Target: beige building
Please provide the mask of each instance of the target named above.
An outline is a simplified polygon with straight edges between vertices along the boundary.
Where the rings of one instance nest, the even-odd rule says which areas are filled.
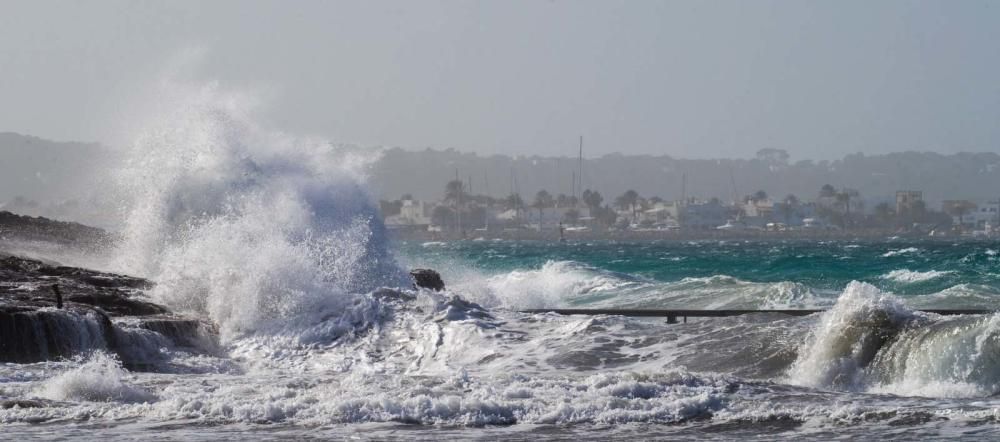
[[[904,191],[896,191],[896,213],[899,214],[909,210],[917,202],[922,200],[922,191],[917,191],[908,190]]]

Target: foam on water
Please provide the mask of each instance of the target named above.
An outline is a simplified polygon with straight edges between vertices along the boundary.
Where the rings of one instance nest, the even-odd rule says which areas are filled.
[[[39,397],[60,401],[115,402],[135,403],[140,402],[152,402],[156,400],[156,396],[146,391],[128,384],[129,373],[122,368],[120,362],[112,356],[102,352],[95,352],[83,363],[77,367],[45,381],[37,392]]]
[[[816,308],[832,304],[836,295],[815,291],[804,284],[787,281],[775,282],[751,282],[725,275],[683,278],[679,281],[664,282],[633,275],[609,271],[572,261],[548,261],[536,269],[517,270],[491,275],[460,266],[448,265],[445,275],[457,283],[450,285],[456,293],[487,306],[513,309],[572,307],[609,308],[699,308],[714,309],[737,308]]]
[[[548,261],[536,270],[520,270],[489,276],[464,280],[455,289],[460,293],[486,305],[513,309],[522,308],[538,308],[564,306],[575,301],[605,297],[644,285],[646,281],[626,275],[603,271],[571,261]]]
[[[920,251],[920,249],[913,247],[908,247],[906,248],[898,249],[894,249],[884,253],[882,256],[885,257],[892,257],[916,253]]]
[[[921,271],[913,271],[906,269],[892,270],[881,277],[884,279],[894,281],[900,283],[917,283],[932,280],[955,272],[950,271],[940,271],[932,270],[920,272]]]

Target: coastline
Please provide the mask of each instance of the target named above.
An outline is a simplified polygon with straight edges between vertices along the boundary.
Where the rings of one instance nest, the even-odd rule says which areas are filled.
[[[600,231],[573,231],[562,234],[565,241],[624,241],[633,242],[656,241],[702,241],[725,240],[750,241],[886,241],[904,238],[908,239],[973,242],[999,240],[997,236],[962,236],[958,235],[938,236],[930,236],[924,233],[908,232],[903,233],[884,229],[863,229],[865,230],[781,231],[718,231],[702,230],[680,231],[658,230]],[[390,238],[399,241],[451,241],[472,240],[539,241],[560,242],[560,235],[558,231],[519,230],[515,231],[479,231],[467,232],[464,236],[458,232],[430,232],[424,231],[390,230]]]

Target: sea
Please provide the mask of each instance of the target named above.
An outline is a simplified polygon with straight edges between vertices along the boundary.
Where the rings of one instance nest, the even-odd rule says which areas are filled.
[[[823,241],[501,241],[482,238],[442,242],[396,241],[380,221],[364,171],[378,156],[315,139],[293,137],[258,124],[240,95],[211,84],[171,89],[164,109],[145,122],[109,168],[102,193],[121,203],[113,245],[87,252],[46,249],[45,260],[150,278],[156,285],[136,295],[216,326],[216,344],[195,349],[174,347],[163,339],[134,339],[133,347],[150,363],[134,371],[98,344],[64,360],[0,365],[0,398],[13,405],[0,409],[0,439],[207,440],[231,439],[576,440],[651,439],[997,439],[1000,435],[1000,314],[941,316],[921,309],[995,309],[1000,298],[1000,242],[906,238]],[[522,310],[556,308],[823,309],[803,317],[769,313],[668,323],[667,319],[526,313]],[[433,268],[441,273],[447,288],[441,292],[413,288],[407,273],[412,268]],[[43,406],[17,407],[15,400],[35,400]]]

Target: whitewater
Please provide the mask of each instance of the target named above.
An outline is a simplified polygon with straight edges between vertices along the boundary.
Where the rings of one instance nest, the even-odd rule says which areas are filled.
[[[146,123],[119,156],[106,192],[121,204],[117,238],[90,257],[65,255],[76,264],[148,278],[156,284],[137,295],[209,324],[181,347],[148,330],[121,323],[119,339],[128,343],[131,366],[93,339],[81,342],[75,356],[57,361],[0,365],[0,423],[6,438],[211,439],[238,438],[525,439],[860,437],[916,438],[997,437],[1000,384],[1000,316],[994,315],[939,316],[918,311],[923,308],[994,308],[1000,296],[1000,265],[994,243],[910,240],[809,242],[600,242],[462,241],[414,243],[395,241],[380,221],[364,175],[377,153],[265,129],[255,120],[249,98],[213,85],[172,85],[170,106]],[[523,309],[555,307],[632,308],[823,308],[826,312],[804,317],[761,314],[669,324],[660,319],[520,313]],[[440,270],[448,287],[442,292],[414,288],[406,271],[417,266]],[[76,317],[67,327],[94,328],[92,319]]]

